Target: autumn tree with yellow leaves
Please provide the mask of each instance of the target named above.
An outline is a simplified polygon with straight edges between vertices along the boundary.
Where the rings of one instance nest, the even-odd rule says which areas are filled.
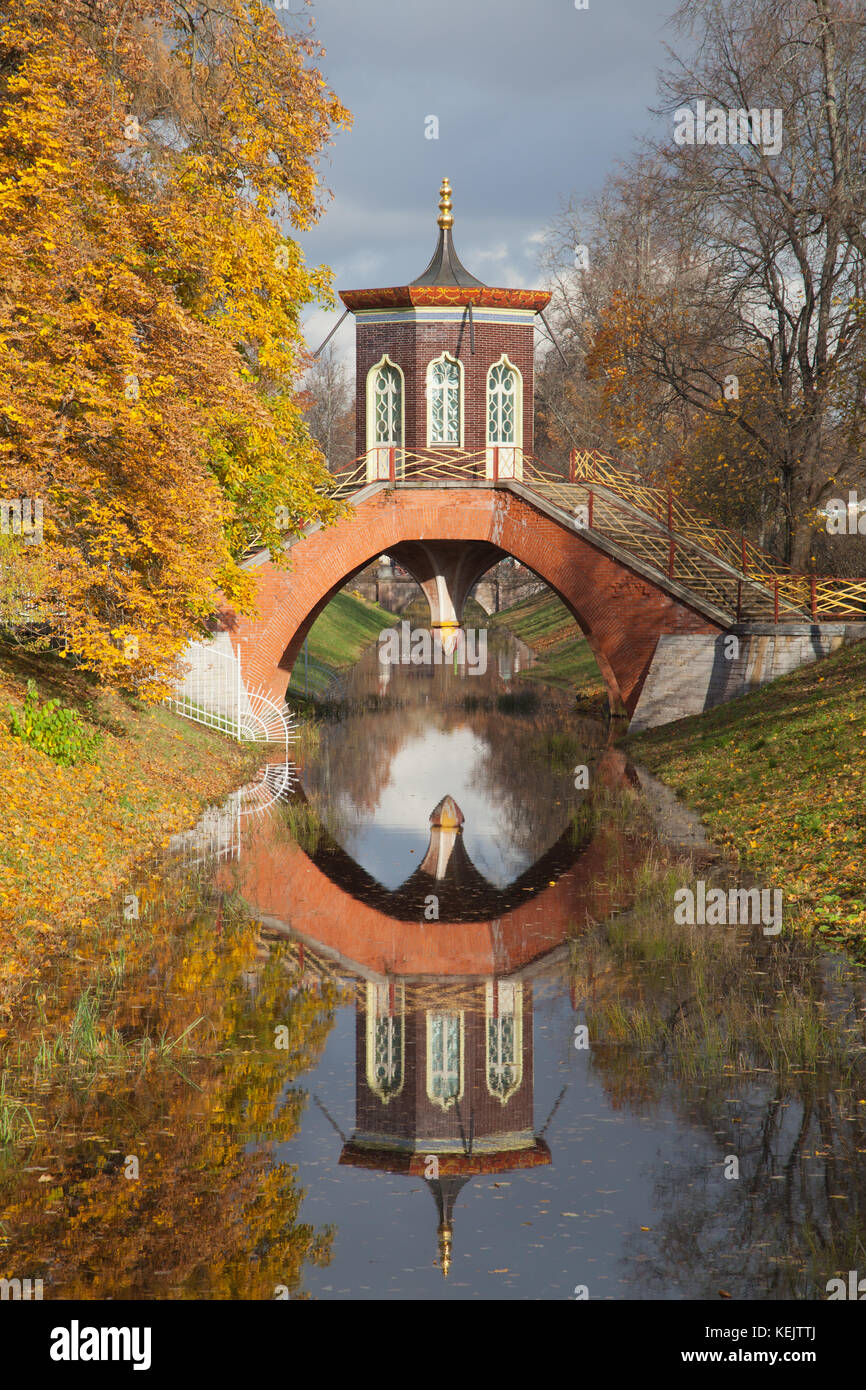
[[[701,343],[700,372],[713,384],[709,390],[694,372],[691,384],[694,400],[685,399],[657,372],[647,368],[652,343],[663,345],[653,361],[678,354],[686,358],[689,346],[704,330],[690,318],[676,293],[653,297],[646,292],[615,290],[599,314],[585,358],[585,377],[596,386],[596,411],[613,438],[613,449],[629,458],[645,478],[674,489],[683,501],[731,529],[749,527],[761,545],[767,543],[771,517],[778,515],[782,502],[780,479],[766,453],[760,431],[771,436],[775,406],[772,374],[722,343]]]
[[[313,64],[322,49],[306,32],[286,33],[272,9],[253,0],[187,7],[174,0],[76,0],[59,7],[42,0],[9,0],[0,32],[0,497],[42,500],[43,540],[4,536],[2,593],[21,589],[7,578],[15,566],[39,578],[32,609],[50,617],[70,656],[103,680],[132,686],[149,699],[164,695],[178,655],[223,599],[238,612],[252,612],[252,584],[239,562],[254,545],[283,556],[281,535],[335,516],[335,505],[323,499],[327,466],[303,419],[295,387],[307,362],[298,318],[305,303],[331,303],[330,271],[306,266],[296,241],[282,229],[307,229],[323,211],[316,166],[322,149],[351,119]]]

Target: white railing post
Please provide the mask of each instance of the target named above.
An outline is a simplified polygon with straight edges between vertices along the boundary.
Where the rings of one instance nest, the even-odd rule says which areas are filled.
[[[237,716],[236,737],[239,742],[241,739],[241,702],[243,686],[242,679],[241,656],[242,646],[239,638],[237,653],[237,675],[236,688]]]

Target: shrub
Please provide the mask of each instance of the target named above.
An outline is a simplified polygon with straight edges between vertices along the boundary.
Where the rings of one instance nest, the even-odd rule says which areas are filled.
[[[9,706],[12,733],[63,766],[72,766],[79,762],[92,761],[96,750],[103,740],[99,731],[90,731],[75,711],[61,706],[59,699],[48,700],[40,709],[37,704],[38,694],[35,682],[29,679],[23,709],[20,713]]]

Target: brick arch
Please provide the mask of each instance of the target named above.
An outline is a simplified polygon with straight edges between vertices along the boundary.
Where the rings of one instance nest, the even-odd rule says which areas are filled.
[[[296,843],[279,831],[279,817],[262,817],[249,825],[240,862],[218,868],[216,883],[239,894],[266,926],[292,932],[326,954],[360,970],[386,976],[483,977],[511,973],[563,946],[575,929],[611,913],[616,900],[608,869],[614,849],[628,856],[619,831],[610,826],[600,829],[553,884],[538,889],[497,918],[472,921],[437,921],[433,930],[428,920],[405,921],[359,898],[338,883]]]
[[[239,861],[218,866],[216,885],[241,896],[265,925],[289,933],[351,968],[384,976],[450,978],[485,977],[510,974],[560,948],[589,921],[605,919],[620,900],[609,871],[613,856],[626,870],[636,867],[638,850],[614,824],[599,825],[582,845],[564,854],[566,834],[502,895],[505,900],[496,919],[438,919],[434,927],[419,914],[411,920],[393,914],[387,901],[391,895],[380,885],[379,903],[371,893],[358,894],[357,884],[342,873],[335,875],[326,855],[310,855],[292,838],[284,834],[278,814],[250,818],[244,836],[244,849]],[[637,774],[620,749],[609,744],[596,765],[592,778],[596,787],[615,788],[637,784]],[[355,864],[361,879],[369,877]]]
[[[381,553],[386,553],[402,543],[419,541],[486,542],[518,560],[558,593],[590,644],[608,688],[612,704],[633,713],[658,640],[663,633],[717,631],[705,618],[598,548],[582,534],[570,530],[509,489],[446,488],[388,489],[377,487],[357,497],[350,514],[330,528],[319,528],[292,545],[289,569],[279,569],[266,558],[249,562],[258,575],[258,619],[241,620],[231,639],[241,649],[245,676],[281,702],[295,661],[311,624],[339,589]]]

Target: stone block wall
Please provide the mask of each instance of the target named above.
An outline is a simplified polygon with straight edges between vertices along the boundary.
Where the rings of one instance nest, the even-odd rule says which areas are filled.
[[[628,731],[638,732],[698,713],[730,701],[835,650],[847,642],[866,639],[866,623],[781,624],[747,624],[723,634],[661,634]],[[731,643],[731,637],[737,637],[737,651]]]

